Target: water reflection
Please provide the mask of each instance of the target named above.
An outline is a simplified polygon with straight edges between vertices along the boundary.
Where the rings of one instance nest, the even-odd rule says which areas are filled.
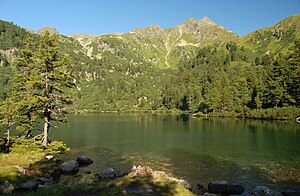
[[[93,167],[100,169],[110,164],[115,167],[125,168],[133,164],[145,164],[172,172],[181,177],[185,177],[192,182],[201,182],[205,183],[213,179],[220,179],[243,182],[250,186],[256,183],[265,184],[276,186],[278,182],[268,176],[271,170],[281,171],[271,175],[292,176],[284,179],[285,184],[279,186],[293,186],[289,180],[300,182],[300,145],[299,141],[300,135],[299,125],[291,122],[254,121],[237,119],[196,119],[188,115],[177,115],[161,114],[157,115],[147,114],[90,114],[85,116],[81,115],[70,116],[70,127],[65,126],[52,133],[53,137],[63,140],[71,147],[74,154],[79,153],[89,155],[97,159],[96,163]],[[294,172],[294,176],[289,175],[290,170]],[[264,168],[268,168],[265,172]]]

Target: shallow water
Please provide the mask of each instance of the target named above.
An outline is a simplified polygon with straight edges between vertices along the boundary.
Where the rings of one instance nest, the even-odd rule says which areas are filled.
[[[255,121],[236,119],[195,119],[191,115],[147,114],[134,114],[100,113],[102,114],[73,115],[69,117],[70,123],[52,131],[49,137],[63,141],[72,148],[69,154],[63,155],[73,159],[82,154],[92,157],[95,163],[89,167],[95,172],[111,167],[121,171],[128,169],[133,165],[148,165],[152,168],[169,172],[178,177],[186,179],[193,185],[200,184],[207,185],[210,180],[223,180],[241,183],[248,189],[257,185],[265,185],[277,189],[300,190],[300,124],[292,122],[264,121]]]

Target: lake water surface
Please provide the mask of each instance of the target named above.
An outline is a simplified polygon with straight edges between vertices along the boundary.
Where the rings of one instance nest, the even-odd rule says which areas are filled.
[[[116,170],[125,171],[133,165],[147,165],[154,169],[161,170],[171,173],[177,177],[186,179],[193,185],[199,184],[206,185],[213,180],[223,180],[241,183],[248,189],[258,185],[265,185],[277,189],[300,190],[300,124],[293,122],[263,121],[255,121],[236,119],[202,119],[194,118],[190,115],[152,114],[132,114],[102,113],[101,114],[73,115],[69,117],[70,123],[52,131],[49,136],[54,139],[63,140],[71,149],[70,153],[63,155],[67,158],[74,158],[78,155],[83,154],[92,158],[95,162],[90,167],[93,172],[98,172],[108,167],[112,167]]]

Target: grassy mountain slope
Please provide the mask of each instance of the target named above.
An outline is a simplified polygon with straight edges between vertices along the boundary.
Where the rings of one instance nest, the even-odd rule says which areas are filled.
[[[247,35],[240,38],[237,43],[241,45],[257,52],[261,54],[268,52],[274,53],[276,54],[280,52],[285,53],[287,52],[287,49],[295,40],[300,38],[300,14],[296,14],[285,19],[279,22],[272,26],[265,28],[252,32]]]
[[[177,67],[179,62],[192,57],[195,53],[196,49],[215,42],[227,42],[236,40],[239,37],[234,33],[215,23],[206,17],[200,20],[189,19],[174,27],[169,29],[163,29],[157,25],[152,25],[146,28],[135,29],[125,34],[112,34],[89,37],[84,35],[83,36],[77,35],[74,36],[82,45],[85,48],[87,56],[98,59],[110,59],[114,58],[115,63],[124,63],[126,62],[132,65],[150,65],[161,68],[173,68]]]
[[[209,112],[214,111],[229,111],[239,112],[270,106],[266,96],[270,81],[266,81],[273,68],[274,56],[280,52],[286,53],[295,40],[299,38],[299,15],[295,15],[265,29],[258,30],[243,37],[239,37],[234,33],[215,23],[206,17],[200,20],[189,19],[171,29],[163,29],[157,25],[153,25],[146,28],[134,29],[128,33],[120,34],[95,35],[79,34],[68,36],[60,35],[61,49],[66,52],[75,65],[74,69],[76,80],[77,89],[70,92],[78,98],[74,106],[78,110],[96,111],[103,110],[153,110],[176,109],[186,111],[204,111]],[[16,70],[11,62],[17,55],[17,51],[23,47],[21,41],[26,35],[34,37],[37,41],[42,31],[32,32],[0,20],[0,95],[3,100],[9,92],[12,76]]]

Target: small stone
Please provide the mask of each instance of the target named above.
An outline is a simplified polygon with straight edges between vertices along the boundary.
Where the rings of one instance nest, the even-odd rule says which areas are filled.
[[[132,166],[131,171],[136,171],[137,169],[137,168],[134,164],[133,167]]]
[[[101,180],[110,179],[114,179],[116,176],[116,174],[114,170],[115,169],[110,168],[103,170],[99,175],[99,179]]]
[[[229,194],[238,195],[242,194],[245,190],[243,186],[236,184],[229,184],[228,182],[224,181],[213,181],[208,184],[208,191],[209,193],[222,194]]]
[[[36,190],[38,187],[39,183],[36,181],[28,181],[30,182],[21,183],[20,185],[20,189],[28,191]]]
[[[68,175],[72,175],[77,173],[79,170],[79,166],[78,162],[74,160],[69,160],[71,161],[68,161],[60,165],[59,168],[60,169],[62,174]]]
[[[252,190],[250,191],[248,195],[251,196],[282,196],[282,194],[265,186],[257,186]]]
[[[14,189],[14,186],[7,181],[3,182],[5,183],[0,187],[0,193],[7,194],[11,194]]]
[[[91,170],[85,170],[84,173],[87,174],[91,174],[92,173]]]
[[[51,184],[55,184],[55,182],[53,178],[41,177],[37,179],[37,181],[40,185]]]
[[[124,176],[125,176],[126,172],[124,172],[116,171],[115,174],[116,174],[116,178],[120,178]]]
[[[55,158],[53,157],[55,156],[50,155],[48,155],[44,157],[48,160]]]
[[[79,166],[85,166],[93,164],[93,160],[92,159],[87,157],[83,155],[78,157],[77,157],[76,161],[78,162]]]
[[[184,180],[183,183],[184,187],[189,190],[192,191],[193,187],[192,186],[188,181]]]

